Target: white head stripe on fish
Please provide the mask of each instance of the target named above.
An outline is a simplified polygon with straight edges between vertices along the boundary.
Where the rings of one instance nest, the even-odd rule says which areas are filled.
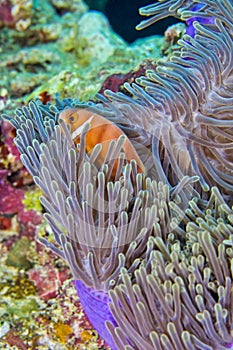
[[[73,140],[79,136],[80,136],[86,124],[87,125],[88,123],[92,123],[91,122],[94,117],[94,115],[91,116],[93,117],[91,117],[79,127],[72,133],[72,138]]]

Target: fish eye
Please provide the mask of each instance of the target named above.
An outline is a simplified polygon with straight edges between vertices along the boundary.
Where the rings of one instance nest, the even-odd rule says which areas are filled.
[[[76,116],[70,116],[69,118],[69,122],[72,123],[74,123],[76,118],[74,117]]]

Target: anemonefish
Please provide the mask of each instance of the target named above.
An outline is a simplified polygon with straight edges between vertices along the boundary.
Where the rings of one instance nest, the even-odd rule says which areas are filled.
[[[117,140],[121,135],[125,135],[123,131],[112,122],[100,115],[85,109],[73,108],[69,108],[62,111],[59,116],[59,119],[64,121],[65,123],[69,125],[74,143],[77,144],[80,142],[80,136],[82,131],[87,123],[89,123],[90,127],[86,135],[86,151],[89,155],[97,143],[101,144],[102,148],[97,159],[98,165],[100,167],[104,161],[108,150],[109,145],[112,140]],[[128,163],[134,159],[137,165],[137,171],[140,173],[145,173],[145,169],[139,156],[134,147],[128,138],[126,136],[126,140],[122,148],[125,154]],[[114,180],[117,169],[118,162],[117,158],[111,174],[111,180]]]

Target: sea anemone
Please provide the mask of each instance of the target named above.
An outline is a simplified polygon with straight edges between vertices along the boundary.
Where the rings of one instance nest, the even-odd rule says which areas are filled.
[[[135,272],[133,280],[125,268],[122,272],[122,283],[109,292],[111,299],[110,310],[119,327],[115,327],[108,321],[108,328],[118,349],[146,350],[185,349],[222,349],[233,348],[233,290],[232,281],[233,273],[232,269],[233,255],[233,211],[227,206],[217,188],[213,187],[211,192],[209,200],[205,202],[205,209],[195,200],[190,201],[190,208],[183,217],[184,231],[182,235],[179,227],[178,232],[183,238],[173,241],[166,240],[158,242],[158,237],[149,237],[150,253]]]
[[[6,117],[18,131],[15,142],[21,154],[21,159],[42,191],[41,202],[46,212],[45,216],[53,231],[54,239],[40,238],[41,242],[69,263],[80,299],[87,314],[96,329],[113,349],[162,349],[222,349],[233,346],[232,326],[233,322],[233,231],[232,222],[233,212],[228,205],[231,200],[233,186],[232,167],[233,130],[232,113],[232,18],[233,6],[228,0],[206,1],[204,6],[195,7],[193,1],[169,1],[161,1],[142,10],[143,14],[153,15],[151,22],[171,14],[190,22],[194,29],[193,38],[187,34],[180,42],[180,51],[175,53],[168,62],[161,63],[155,71],[148,71],[145,77],[141,77],[132,85],[124,84],[129,94],[106,92],[106,98],[99,96],[100,103],[81,104],[76,100],[57,100],[55,105],[43,105],[40,101],[32,102],[28,106],[17,110],[15,118]],[[82,132],[76,149],[68,125],[59,121],[60,111],[75,106],[97,112],[117,124],[126,134],[111,142],[108,151],[108,156],[99,169],[94,164],[101,151],[101,145],[97,144],[89,154],[86,150],[86,135],[91,125],[87,123]],[[146,175],[138,172],[135,159],[129,163],[122,149],[127,136],[132,142],[147,171]],[[111,181],[111,170],[118,158],[115,180]],[[200,24],[190,19],[208,18]]]
[[[114,106],[112,114],[122,115],[132,126],[136,125],[149,135],[152,135],[152,145],[157,171],[170,181],[170,185],[175,185],[182,176],[176,176],[181,172],[185,175],[199,175],[201,187],[197,187],[198,191],[208,191],[211,186],[217,185],[229,200],[233,189],[233,159],[232,154],[233,142],[232,99],[232,83],[233,69],[232,63],[233,41],[233,9],[232,2],[227,0],[208,1],[202,2],[198,0],[194,2],[185,0],[163,0],[156,4],[150,5],[141,9],[141,15],[153,16],[139,25],[137,29],[141,29],[167,16],[174,16],[186,21],[194,28],[195,33],[192,29],[192,37],[186,34],[178,43],[179,47],[168,60],[159,62],[156,70],[147,71],[146,75],[136,79],[136,84],[124,84],[127,94],[106,91],[105,95],[109,98],[104,102],[111,101],[108,105],[109,110]],[[141,109],[141,114],[136,112]]]
[[[101,150],[100,144],[97,144],[90,155],[87,154],[85,145],[88,126],[83,130],[77,152],[68,127],[65,123],[57,124],[58,114],[57,109],[51,106],[44,107],[40,101],[29,103],[29,106],[18,109],[15,118],[11,121],[17,129],[17,135],[15,142],[21,154],[22,161],[33,177],[36,184],[40,187],[44,194],[41,198],[41,202],[46,211],[45,217],[49,223],[54,233],[54,243],[42,237],[40,241],[69,263],[75,280],[75,284],[82,304],[90,320],[96,329],[114,350],[115,346],[105,326],[106,319],[117,326],[108,306],[110,299],[107,292],[121,282],[121,272],[123,268],[132,275],[140,263],[149,253],[147,242],[151,236],[156,236],[159,242],[167,239],[167,234],[181,222],[180,212],[176,213],[172,208],[180,205],[184,209],[192,195],[192,183],[198,180],[198,177],[184,177],[176,188],[171,188],[166,184],[152,180],[141,173],[137,174],[137,166],[133,159],[129,165],[125,159],[125,154],[121,152],[124,140],[122,135],[117,141],[113,141],[109,147],[112,157],[112,164],[119,157],[118,168],[114,182],[108,180],[112,166],[104,162],[100,170],[95,167],[94,162]]]

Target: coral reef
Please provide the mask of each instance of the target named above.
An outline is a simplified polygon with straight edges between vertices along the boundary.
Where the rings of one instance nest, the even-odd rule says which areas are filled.
[[[22,103],[26,103],[31,99],[46,94],[53,100],[55,93],[59,93],[62,97],[76,97],[86,101],[93,97],[100,89],[105,79],[112,74],[125,74],[132,70],[137,70],[143,60],[154,59],[161,56],[160,48],[163,43],[163,39],[159,37],[141,40],[130,45],[114,33],[104,15],[94,11],[88,11],[88,7],[82,0],[70,1],[48,1],[2,0],[0,4],[0,24],[1,28],[0,37],[1,46],[0,51],[1,60],[0,65],[0,110],[11,112]]]
[[[194,349],[224,349],[233,347],[233,276],[232,265],[233,261],[232,158],[233,139],[232,128],[232,78],[233,6],[229,0],[206,1],[196,0],[162,0],[158,3],[141,9],[141,14],[152,17],[139,25],[139,29],[171,14],[187,22],[186,33],[171,53],[171,57],[155,64],[132,83],[125,82],[122,92],[104,91],[105,96],[98,94],[95,101],[81,103],[78,99],[66,98],[48,102],[36,100],[17,110],[14,118],[3,115],[17,130],[15,143],[21,155],[21,159],[43,194],[40,198],[50,230],[43,230],[38,234],[40,242],[58,256],[58,260],[68,262],[81,303],[90,321],[112,350]],[[95,162],[102,150],[102,144],[89,145],[87,135],[92,125],[87,122],[77,129],[79,140],[75,145],[69,126],[58,118],[63,110],[74,107],[87,109],[92,113],[98,113],[117,125],[125,133],[116,140],[111,140],[104,162],[98,168]],[[54,261],[41,271],[31,269],[29,256],[22,252],[20,264],[24,264],[47,307],[50,298],[65,298],[58,290],[72,282],[65,262],[56,270]],[[75,328],[75,320],[80,318],[73,288],[70,307],[77,307],[72,315],[66,303],[61,303],[65,317],[52,319],[54,334],[65,346],[76,345],[70,337]],[[129,163],[123,148],[128,137],[146,168],[146,174],[138,173],[136,161],[132,159]],[[36,301],[31,283],[27,283],[29,307],[39,319],[42,314]],[[17,339],[17,331],[10,331],[6,321],[2,327],[10,345],[13,339],[24,348],[24,339]],[[89,341],[91,334],[86,331],[81,336],[82,340]],[[180,35],[177,29],[167,36],[172,39]],[[105,45],[110,56],[113,54],[109,40]],[[45,339],[41,337],[36,342],[43,347]],[[112,179],[113,168],[117,158],[117,168]],[[15,261],[10,255],[9,260],[14,268]],[[44,281],[44,272],[52,278]],[[22,306],[20,301],[14,304],[16,309]],[[2,172],[2,177],[5,182],[6,173]],[[20,247],[21,241],[11,249]],[[105,57],[101,57],[102,63],[106,62]],[[91,70],[92,61],[88,61]]]

